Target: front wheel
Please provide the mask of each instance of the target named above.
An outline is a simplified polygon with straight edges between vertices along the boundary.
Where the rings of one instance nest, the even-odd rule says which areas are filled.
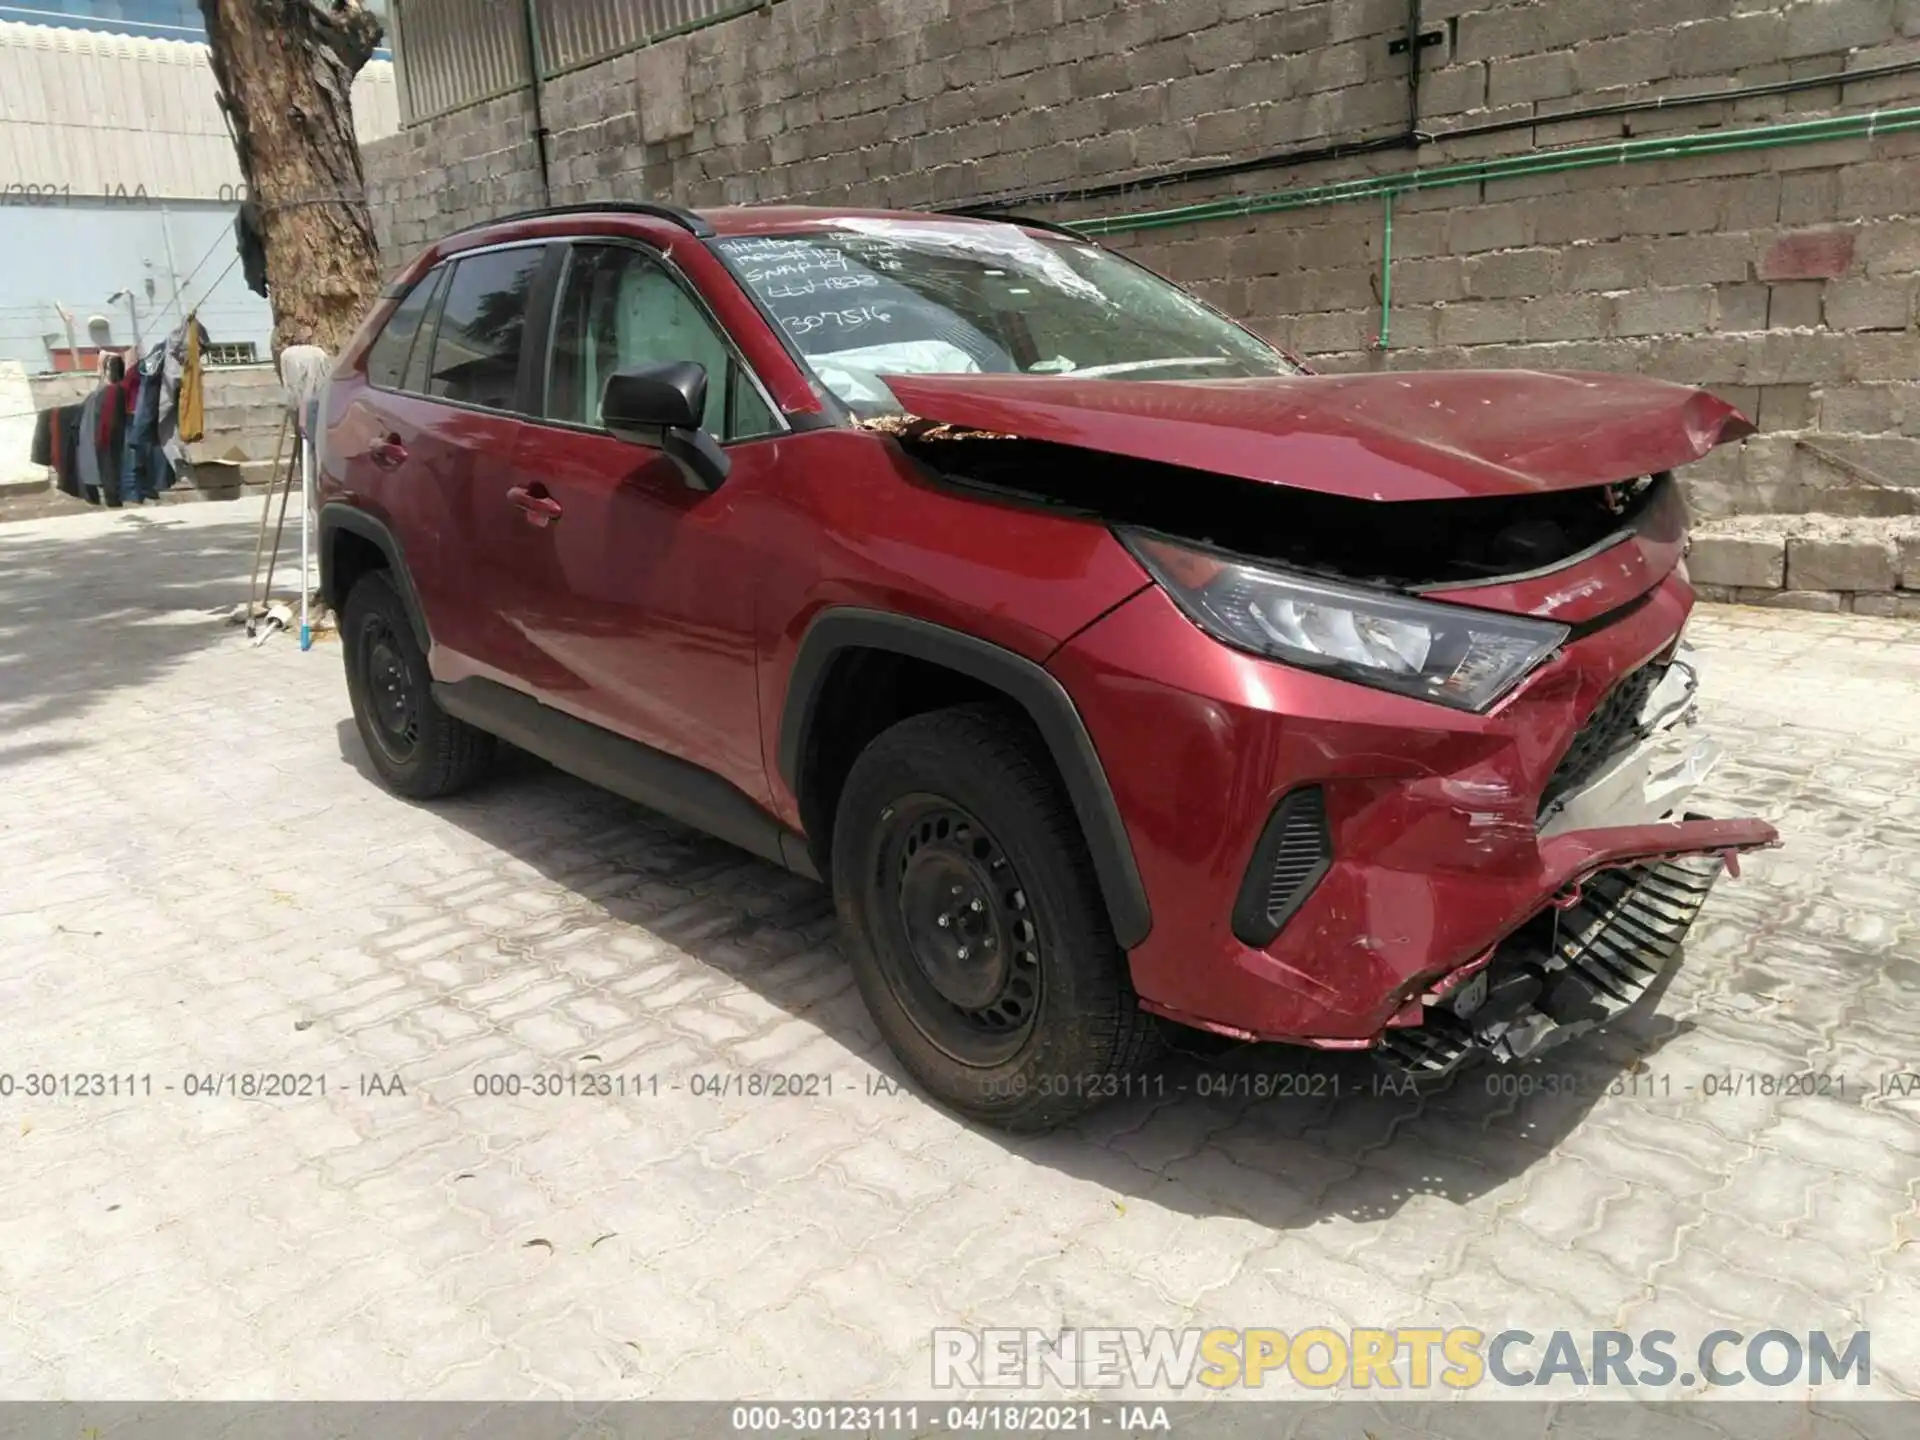
[[[843,789],[835,821],[832,869],[835,895],[856,980],[883,1036],[911,1073],[938,1100],[971,1117],[1013,1132],[1050,1130],[1117,1093],[1146,1061],[1158,1031],[1131,988],[1125,953],[1115,941],[1077,820],[1037,736],[1020,716],[979,704],[914,716],[883,733],[858,757]]]
[[[465,788],[489,766],[496,746],[493,737],[445,713],[433,697],[426,657],[414,635],[407,606],[385,571],[371,571],[356,581],[346,600],[340,628],[349,691],[357,729],[380,778],[394,792],[417,800],[444,797]]]

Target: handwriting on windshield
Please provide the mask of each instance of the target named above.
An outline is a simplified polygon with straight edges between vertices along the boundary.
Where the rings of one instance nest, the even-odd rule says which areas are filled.
[[[756,284],[770,280],[824,273],[843,274],[849,269],[845,257],[837,255],[825,255],[810,259],[796,259],[746,268],[743,273],[748,281]]]
[[[819,311],[808,314],[783,317],[781,322],[784,328],[796,336],[803,336],[823,328],[846,330],[856,329],[872,323],[889,323],[892,318],[891,312],[880,306],[867,305],[843,309]]]
[[[824,291],[841,291],[880,286],[878,276],[866,275],[833,275],[814,279],[797,279],[765,284],[760,293],[768,300],[798,298]]]
[[[823,254],[821,247],[804,238],[780,237],[750,237],[726,240],[724,247],[730,256],[741,263]]]
[[[805,241],[758,240],[728,247],[732,258],[740,265],[743,278],[757,288],[770,281],[798,282],[808,277],[851,278],[849,258],[841,252],[814,246]]]

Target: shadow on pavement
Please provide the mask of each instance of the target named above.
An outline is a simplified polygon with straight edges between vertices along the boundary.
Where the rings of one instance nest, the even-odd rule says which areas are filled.
[[[218,618],[244,599],[258,525],[251,515],[228,522],[188,525],[162,511],[157,518],[141,512],[125,516],[112,530],[83,529],[68,538],[38,528],[29,536],[0,527],[0,729],[11,743],[0,743],[0,767],[90,742],[84,717],[107,693],[148,683],[177,662],[233,634]]]
[[[1489,1066],[1462,1071],[1435,1088],[1390,1081],[1367,1056],[1228,1042],[1169,1025],[1169,1053],[1139,1084],[1060,1133],[1018,1138],[976,1126],[977,1132],[1012,1153],[1172,1210],[1197,1216],[1237,1215],[1280,1230],[1334,1217],[1358,1221],[1390,1217],[1416,1195],[1464,1203],[1519,1176],[1573,1131],[1601,1096],[1632,1091],[1647,1058],[1690,1027],[1654,1012],[1659,992],[1602,1035],[1571,1043],[1529,1068]],[[834,945],[836,922],[827,890],[553,769],[535,758],[509,750],[496,775],[467,797],[434,805],[434,812],[555,882],[593,899],[613,920],[669,942],[795,1017],[803,1018],[907,1088],[901,1103],[923,1103],[868,1019],[849,975],[825,996],[814,967],[797,976],[784,958]],[[336,729],[343,760],[379,784],[351,719]]]

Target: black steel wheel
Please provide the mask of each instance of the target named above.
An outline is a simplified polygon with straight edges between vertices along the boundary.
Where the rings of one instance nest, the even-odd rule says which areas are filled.
[[[1126,1094],[1124,1079],[1141,1069],[1159,1031],[1137,1002],[1075,816],[1042,743],[1019,712],[971,704],[913,717],[884,732],[858,757],[839,796],[830,867],[850,962],[876,1025],[907,1069],[935,1098],[965,1114],[1011,1131],[1049,1130],[1108,1098]]]
[[[472,783],[491,763],[495,748],[493,737],[445,713],[433,697],[429,668],[404,601],[386,571],[373,571],[359,578],[346,600],[340,630],[349,692],[357,728],[375,770],[390,789],[409,798],[426,799],[450,795]]]
[[[364,612],[356,649],[364,670],[360,681],[368,697],[374,741],[387,758],[396,765],[404,764],[413,754],[420,738],[418,682],[409,670],[407,659],[388,617],[378,611]]]
[[[1019,1050],[1038,1015],[1043,981],[1042,944],[1025,885],[999,842],[971,813],[941,796],[922,794],[905,797],[882,818],[881,863],[873,871],[870,909],[893,930],[893,948],[912,959],[897,977],[908,1014],[927,1039],[954,1059],[975,1066],[999,1064]]]

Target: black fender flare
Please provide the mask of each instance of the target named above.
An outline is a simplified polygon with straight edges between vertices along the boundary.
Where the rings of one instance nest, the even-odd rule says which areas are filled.
[[[802,637],[788,681],[778,736],[777,765],[787,788],[798,797],[803,758],[809,753],[810,729],[832,661],[847,649],[867,649],[896,653],[954,670],[1003,693],[1029,716],[1049,750],[1079,820],[1117,941],[1128,950],[1140,944],[1151,930],[1151,912],[1132,847],[1097,752],[1074,703],[1060,682],[1040,665],[978,637],[912,617],[855,607],[832,607],[817,615]]]
[[[346,596],[339,592],[338,577],[333,564],[336,534],[345,531],[372,542],[385,555],[388,568],[406,605],[415,638],[424,654],[431,651],[431,642],[424,611],[407,566],[402,545],[387,523],[357,506],[336,500],[321,505],[316,526],[316,546],[319,562],[320,594],[337,617],[343,612]]]

